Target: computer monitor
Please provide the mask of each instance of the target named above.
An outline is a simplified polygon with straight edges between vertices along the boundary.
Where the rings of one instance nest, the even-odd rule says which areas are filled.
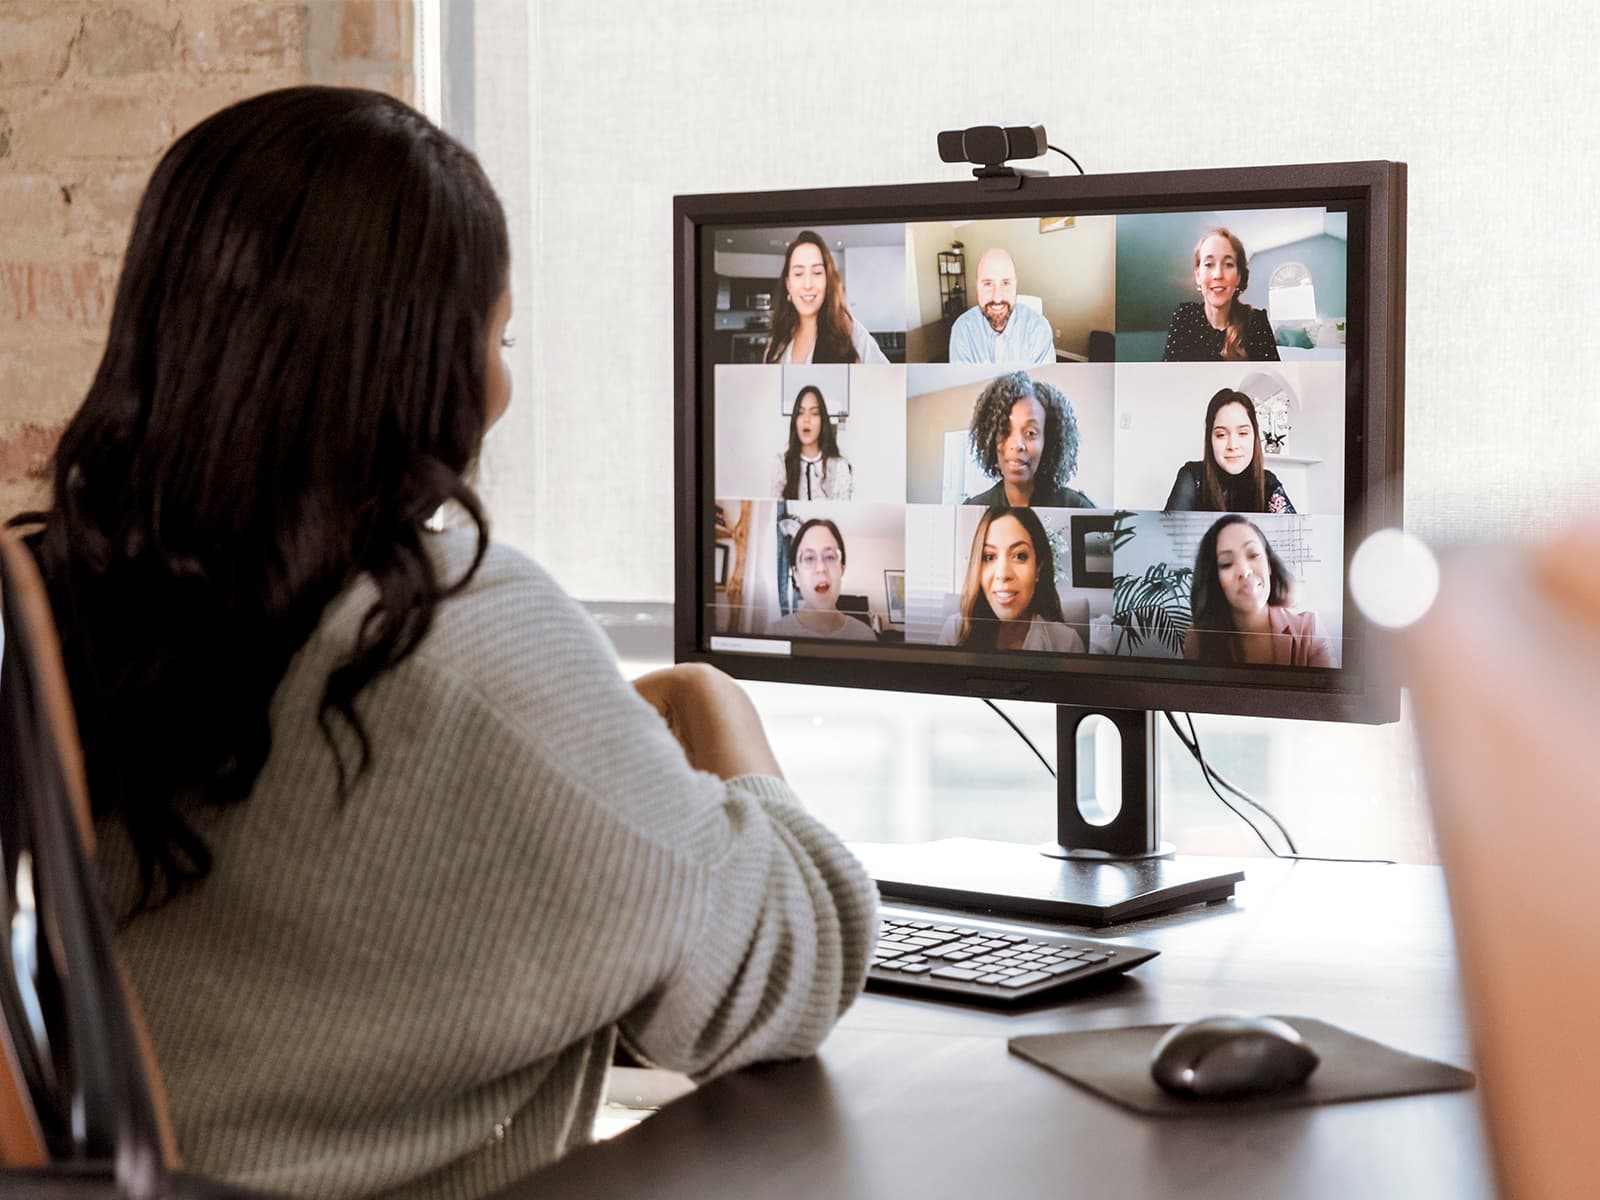
[[[1047,701],[1058,705],[1059,804],[1044,873],[1016,858],[963,870],[972,848],[921,867],[873,864],[885,893],[1104,921],[1229,894],[1237,873],[1195,874],[1160,840],[1153,714],[1170,710],[1377,723],[1398,718],[1399,690],[1376,669],[1347,581],[1351,555],[1369,531],[1401,524],[1405,165],[1348,163],[676,197],[675,201],[677,536],[675,654],[752,679]]]

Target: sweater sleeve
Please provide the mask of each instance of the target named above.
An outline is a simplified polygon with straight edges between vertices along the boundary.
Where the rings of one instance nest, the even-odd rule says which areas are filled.
[[[877,918],[875,890],[857,862],[823,828],[801,810],[782,780],[748,775],[726,784],[725,808],[731,831],[726,853],[708,874],[701,921],[671,979],[620,1023],[629,1044],[652,1062],[704,1078],[760,1060],[810,1055],[862,988]]]
[[[541,970],[571,971],[573,992],[562,1000],[574,1022],[585,1020],[577,1006],[590,1005],[591,1029],[614,1023],[645,1059],[701,1078],[755,1061],[809,1055],[861,989],[876,930],[876,888],[859,863],[835,837],[804,811],[786,782],[752,775],[726,782],[692,768],[663,720],[621,676],[608,645],[585,613],[536,567],[524,561],[503,586],[488,589],[507,626],[541,646],[537,660],[507,652],[483,662],[478,684],[496,695],[530,765],[527,776],[545,781],[528,801],[542,809],[539,857],[528,873],[544,875],[539,889],[563,891],[568,924],[559,935],[570,944],[575,921],[586,927],[584,961],[542,962]]]

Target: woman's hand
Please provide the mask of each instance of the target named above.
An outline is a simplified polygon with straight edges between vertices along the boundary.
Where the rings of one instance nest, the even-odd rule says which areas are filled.
[[[760,774],[783,778],[758,716],[747,695],[730,676],[705,664],[690,663],[652,672],[634,680],[635,691],[662,715],[693,767],[730,779],[743,774]]]

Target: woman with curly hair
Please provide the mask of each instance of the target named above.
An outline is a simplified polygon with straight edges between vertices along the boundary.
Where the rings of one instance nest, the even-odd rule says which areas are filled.
[[[979,519],[967,565],[959,612],[947,619],[938,643],[974,649],[1019,650],[1082,653],[1085,647],[1077,632],[1065,624],[1055,581],[1054,557],[1044,525],[1032,509],[1001,504],[990,507]]]
[[[799,808],[744,692],[717,671],[677,667],[627,683],[595,622],[535,562],[492,540],[470,479],[486,430],[510,403],[508,241],[503,208],[473,154],[397,99],[351,88],[297,87],[255,96],[212,115],[178,139],[157,166],[137,211],[98,373],[56,448],[50,508],[18,518],[49,590],[82,740],[105,895],[122,918],[116,938],[145,1010],[185,1165],[205,1175],[292,1196],[488,1196],[588,1140],[619,1036],[653,1062],[699,1076],[810,1053],[861,987],[876,926],[872,882],[845,848]],[[430,521],[448,503],[461,519],[441,532]]]
[[[1212,665],[1255,664],[1287,666],[1334,667],[1330,640],[1318,633],[1315,613],[1292,611],[1294,578],[1257,525],[1238,514],[1227,514],[1212,524],[1199,542],[1191,586],[1192,624],[1183,646],[1184,658]]]
[[[785,364],[834,363],[888,364],[888,360],[864,324],[853,316],[847,305],[844,286],[829,249],[817,233],[805,229],[788,247],[774,302],[771,333],[764,362]]]
[[[1247,288],[1251,272],[1241,240],[1225,227],[1206,231],[1193,250],[1193,279],[1201,300],[1182,303],[1172,315],[1162,361],[1201,361],[1276,360],[1280,358],[1266,311],[1245,303],[1240,297]]]
[[[1187,462],[1179,469],[1165,506],[1166,511],[1262,512],[1290,515],[1296,511],[1277,475],[1264,467],[1262,441],[1254,402],[1247,394],[1223,387],[1213,395],[1205,411],[1204,459]]]
[[[972,453],[988,475],[998,481],[993,487],[963,500],[963,504],[1072,508],[1095,508],[1088,496],[1066,485],[1076,471],[1079,445],[1078,424],[1070,401],[1055,387],[1020,371],[996,378],[980,393],[973,410],[969,432]]]

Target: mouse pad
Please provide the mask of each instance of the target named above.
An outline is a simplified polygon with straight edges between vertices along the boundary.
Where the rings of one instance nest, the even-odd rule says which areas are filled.
[[[1220,1099],[1188,1099],[1165,1092],[1150,1078],[1151,1049],[1171,1025],[1151,1025],[1060,1034],[1021,1036],[1009,1040],[1009,1050],[1103,1097],[1145,1115],[1198,1116],[1271,1111],[1286,1108],[1472,1088],[1476,1077],[1466,1070],[1396,1050],[1315,1019],[1285,1015],[1279,1018],[1296,1028],[1321,1057],[1321,1063],[1303,1085],[1270,1094]]]

